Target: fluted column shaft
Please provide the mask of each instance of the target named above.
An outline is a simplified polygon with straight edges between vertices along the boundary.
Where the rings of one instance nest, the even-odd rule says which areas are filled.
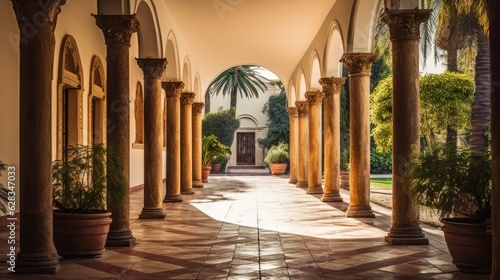
[[[203,188],[204,186],[202,182],[202,110],[204,106],[204,102],[194,102],[192,106],[192,135],[193,139],[192,143],[193,147],[192,152],[193,163],[192,165],[193,173],[192,171],[193,181],[193,188]]]
[[[420,153],[419,79],[419,30],[420,24],[429,18],[430,10],[411,10],[391,11],[387,10],[381,19],[389,26],[392,44],[393,64],[393,95],[392,99],[393,133],[393,160],[392,201],[393,201],[391,230],[386,238],[387,242],[398,245],[423,245],[428,244],[428,239],[424,235],[419,225],[419,207],[411,199],[407,191],[408,180],[402,180],[405,170],[404,166],[410,158]]]
[[[130,121],[129,72],[129,56],[130,40],[133,33],[137,31],[139,23],[134,15],[94,15],[98,27],[102,30],[105,40],[107,48],[107,94],[106,98],[107,114],[107,146],[115,149],[120,156],[123,163],[123,170],[119,171],[126,179],[127,185],[129,185],[130,175],[130,157],[129,153],[130,145],[130,129],[129,125]],[[108,208],[112,213],[112,221],[107,239],[106,246],[133,246],[136,242],[129,227],[130,207],[130,200],[128,192],[124,201],[109,201]],[[107,184],[108,189],[115,187],[111,184]]]
[[[298,184],[298,153],[299,149],[298,136],[298,112],[296,107],[289,107],[288,112],[290,117],[290,121],[289,126],[290,126],[289,137],[289,144],[290,160],[289,158],[290,166],[290,177],[289,184]]]
[[[136,60],[144,75],[144,170],[144,206],[139,216],[140,219],[162,219],[166,216],[163,211],[162,204],[162,185],[163,181],[162,162],[162,104],[163,98],[161,84],[161,77],[167,65],[166,59],[162,58],[141,58]]]
[[[307,101],[296,101],[295,103],[298,113],[298,129],[299,127],[298,136],[299,147],[298,150],[298,178],[297,187],[304,188],[308,188],[308,177],[309,143],[308,117],[309,106]]]
[[[52,151],[51,123],[52,81],[55,42],[54,33],[58,16],[61,6],[65,4],[65,0],[55,1],[30,1],[12,0],[13,6],[20,31],[20,90],[19,94],[20,102],[20,166],[16,169],[7,170],[19,176],[19,180],[22,184],[22,192],[20,196],[20,205],[25,207],[20,207],[20,241],[21,245],[14,271],[24,273],[56,273],[60,268],[58,257],[53,241],[52,218],[52,179],[51,175]],[[45,23],[37,26],[36,32],[25,32],[32,29],[31,19]]]
[[[167,117],[166,140],[167,149],[166,154],[166,194],[163,202],[181,202],[182,198],[180,194],[181,188],[181,184],[180,177],[181,173],[180,169],[181,159],[180,154],[181,150],[180,143],[180,98],[182,90],[184,87],[184,83],[179,81],[180,82],[162,82],[162,86],[166,92],[167,102]]]
[[[341,87],[345,82],[345,78],[339,78],[331,77],[329,78],[321,78],[320,83],[325,94],[324,103],[324,186],[324,193],[322,199],[325,202],[341,202],[342,200],[340,193],[340,93]]]
[[[348,68],[350,80],[350,204],[346,214],[347,217],[368,217],[373,218],[374,214],[370,206],[370,124],[369,105],[370,85],[371,65],[377,58],[377,54],[369,53],[348,53],[343,56],[341,60]]]
[[[193,149],[192,142],[192,107],[194,99],[196,95],[194,92],[185,92],[181,94],[180,103],[181,101],[181,158],[181,194],[192,194],[194,193],[192,189],[193,185],[192,156]]]
[[[307,194],[323,194],[322,181],[322,162],[321,153],[322,149],[321,132],[321,105],[324,97],[324,93],[320,91],[309,91],[304,94],[308,101],[309,107],[308,123],[309,131],[309,146],[308,179],[308,185]]]
[[[500,2],[493,0],[487,0],[489,18],[490,34],[490,55],[491,87],[491,139],[492,175],[492,214],[493,248],[492,271],[489,279],[500,279],[500,54],[497,49],[500,49],[500,17],[497,16],[500,12]]]

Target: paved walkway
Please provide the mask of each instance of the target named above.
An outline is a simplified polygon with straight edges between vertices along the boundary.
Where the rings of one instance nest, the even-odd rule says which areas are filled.
[[[137,220],[142,204],[142,190],[131,194],[131,228],[139,244],[131,248],[108,248],[100,258],[88,259],[61,259],[63,270],[54,276],[6,274],[4,254],[0,256],[3,262],[0,278],[25,279],[124,279],[128,280],[171,279],[487,279],[490,277],[460,274],[450,260],[441,230],[423,225],[426,235],[430,240],[430,246],[391,246],[383,241],[390,227],[390,212],[385,208],[373,204],[376,215],[376,219],[359,219],[345,218],[346,203],[324,203],[319,200],[320,195],[307,195],[305,191],[287,183],[289,179],[269,176],[253,176],[229,177],[210,177],[205,189],[196,189],[194,195],[186,196],[183,203],[163,204],[168,217],[164,220]],[[347,194],[342,194],[344,201],[348,202]]]

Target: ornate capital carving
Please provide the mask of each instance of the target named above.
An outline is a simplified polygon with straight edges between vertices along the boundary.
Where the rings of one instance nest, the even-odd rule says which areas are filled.
[[[381,16],[381,20],[386,23],[389,27],[390,31],[391,40],[406,40],[410,39],[416,40],[420,38],[420,24],[428,20],[431,12],[431,10],[424,10],[420,9],[410,10],[390,10],[386,9],[384,14]]]
[[[204,103],[202,102],[193,102],[192,107],[193,113],[201,114],[204,107]]]
[[[319,82],[322,86],[322,89],[326,96],[327,95],[331,95],[335,93],[340,93],[341,88],[345,83],[346,78],[340,77],[324,77],[319,80]]]
[[[181,94],[184,87],[184,83],[181,81],[172,81],[168,82],[162,82],[162,88],[164,89],[166,93],[166,97],[169,98],[173,97],[175,98],[179,98]]]
[[[110,45],[121,44],[126,45],[130,47],[130,40],[133,33],[138,31],[139,23],[135,15],[93,15],[96,20],[96,24],[102,31],[105,39],[106,45]]]
[[[143,71],[144,75],[144,79],[161,79],[162,75],[165,70],[167,66],[167,62],[165,58],[136,58],[137,62],[139,66]]]
[[[295,103],[299,117],[302,116],[307,116],[309,111],[309,105],[308,101],[296,101]]]
[[[349,71],[349,75],[356,74],[360,74],[371,75],[371,67],[373,62],[377,60],[379,54],[373,53],[345,53],[339,61],[347,66]]]
[[[317,105],[322,103],[324,95],[326,95],[321,91],[307,91],[305,94],[306,99],[307,99],[309,104],[312,105]]]
[[[196,95],[194,92],[184,92],[182,93],[180,98],[182,106],[183,105],[189,105],[193,104],[194,99]]]
[[[22,40],[28,40],[33,37],[34,32],[36,35],[36,30],[45,27],[48,23],[54,32],[57,21],[57,15],[61,12],[61,8],[66,2],[66,0],[41,0],[37,1],[19,0],[12,0],[13,6],[16,16]]]
[[[298,109],[295,107],[288,107],[288,109],[287,110],[291,118],[292,117],[297,117],[298,115]]]

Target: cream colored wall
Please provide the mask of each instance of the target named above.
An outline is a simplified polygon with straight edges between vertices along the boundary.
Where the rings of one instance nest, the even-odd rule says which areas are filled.
[[[17,171],[17,185],[19,181],[20,171],[17,167],[19,166],[19,112],[17,108],[19,108],[19,47],[18,43],[19,37],[19,31],[13,10],[11,1],[0,1],[0,11],[3,11],[0,20],[0,95],[0,160],[9,165],[16,167]],[[7,173],[3,172],[0,181],[4,186],[7,186]]]

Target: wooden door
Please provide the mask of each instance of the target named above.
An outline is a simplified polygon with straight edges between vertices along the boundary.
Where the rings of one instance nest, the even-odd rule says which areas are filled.
[[[251,132],[251,133],[244,132],[246,133],[237,133],[237,165],[255,165],[255,133]]]

